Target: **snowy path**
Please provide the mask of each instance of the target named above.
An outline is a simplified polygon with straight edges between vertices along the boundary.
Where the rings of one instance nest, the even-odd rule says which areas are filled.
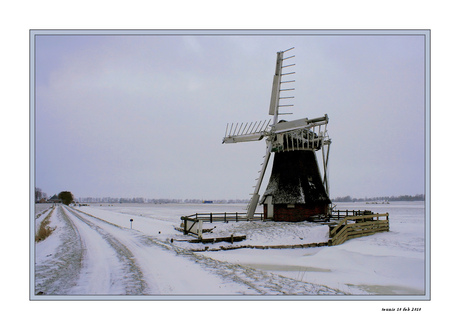
[[[41,291],[46,294],[76,294],[85,293],[92,294],[109,293],[113,294],[134,293],[142,293],[144,287],[140,270],[133,261],[132,255],[127,248],[114,237],[110,235],[99,226],[86,219],[69,208],[58,206],[53,218],[54,224],[58,229],[57,233],[50,236],[56,241],[56,249],[50,247],[44,263],[36,265],[37,292]],[[44,241],[50,243],[50,238]]]
[[[129,228],[125,228],[101,218],[64,206],[59,205],[51,218],[51,225],[57,228],[51,236],[42,242],[36,244],[35,292],[47,295],[186,295],[213,295],[217,294],[232,295],[261,295],[300,294],[304,295],[331,294],[342,294],[340,292],[321,285],[310,284],[248,267],[217,260],[188,251],[171,243]]]
[[[61,208],[51,211],[51,221],[52,227],[56,228],[52,235],[43,241],[35,244],[43,248],[35,251],[35,269],[36,291],[38,293],[57,294],[66,293],[68,289],[76,285],[81,267],[83,249],[82,251],[80,236],[72,224],[64,214]]]
[[[84,288],[83,292],[91,294],[98,294],[106,292],[122,294],[143,294],[146,287],[143,277],[142,272],[136,262],[132,253],[122,242],[112,235],[99,224],[93,223],[88,217],[78,213],[70,208],[65,208],[64,215],[72,223],[80,234],[80,239],[84,254],[79,281],[76,286],[68,292],[79,294]]]

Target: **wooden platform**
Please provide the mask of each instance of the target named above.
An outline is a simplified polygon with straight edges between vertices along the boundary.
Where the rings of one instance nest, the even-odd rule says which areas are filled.
[[[189,251],[196,252],[203,252],[222,251],[240,249],[246,248],[249,249],[288,249],[307,248],[320,247],[324,246],[328,246],[328,242],[324,242],[320,243],[297,244],[289,245],[247,245],[225,246],[221,246],[217,248],[210,248],[206,247],[203,249],[192,249]]]
[[[204,244],[208,243],[227,242],[232,243],[242,241],[246,239],[246,235],[240,236],[236,236],[230,235],[232,236],[225,237],[205,238],[188,240],[187,242],[192,243],[204,243]]]
[[[383,214],[376,214],[346,217],[335,226],[330,226],[330,238],[328,242],[329,246],[339,245],[350,239],[371,235],[380,232],[385,232],[389,231],[389,213]],[[383,217],[386,219],[381,220],[379,219]]]

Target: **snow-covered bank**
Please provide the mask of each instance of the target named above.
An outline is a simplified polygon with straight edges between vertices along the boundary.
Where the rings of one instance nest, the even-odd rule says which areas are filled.
[[[203,255],[193,253],[182,247],[172,244],[170,238],[172,234],[182,235],[175,230],[172,222],[136,216],[135,229],[128,228],[125,214],[94,208],[76,209],[63,206],[57,206],[51,217],[51,222],[57,229],[49,238],[35,245],[35,284],[34,293],[38,296],[116,296],[169,296],[180,295],[204,296],[223,295],[227,296],[258,295],[334,295],[343,293],[324,286],[306,283],[287,278],[280,275],[214,259]]]
[[[367,209],[377,212],[390,212],[390,232],[355,239],[338,246],[300,249],[266,250],[242,249],[227,251],[191,253],[190,249],[205,245],[185,242],[188,237],[173,228],[180,226],[180,216],[201,212],[244,212],[244,205],[216,204],[165,204],[161,205],[145,204],[94,204],[87,206],[75,207],[76,213],[88,223],[76,232],[81,234],[95,226],[103,228],[103,235],[110,235],[110,239],[101,239],[89,233],[83,234],[82,242],[93,250],[103,251],[103,246],[115,240],[131,252],[147,288],[138,294],[245,295],[306,295],[327,294],[378,295],[412,295],[416,297],[424,294],[426,285],[425,271],[426,267],[424,204],[420,202],[396,202],[383,205],[367,205],[363,203],[338,204],[339,209]],[[215,237],[233,234],[248,236],[240,245],[269,245],[318,243],[328,241],[328,226],[309,223],[242,222],[235,223],[220,223],[206,224],[214,230],[208,236]],[[57,262],[48,256],[60,247],[65,239],[63,229],[56,231],[50,238],[36,245],[36,258],[37,270],[42,265]],[[101,285],[92,291],[101,294],[128,294]],[[90,294],[87,286],[76,286],[71,290],[60,294]],[[57,215],[52,217],[52,227],[65,228]],[[232,245],[224,242],[206,245],[211,247]],[[110,254],[108,249],[93,261]],[[38,282],[46,280],[46,271]],[[78,217],[70,215],[75,223]],[[92,282],[91,277],[87,277],[86,282]],[[114,264],[106,268],[117,268]]]
[[[274,250],[254,250],[248,249],[205,253],[217,259],[237,263],[268,271],[298,280],[325,285],[352,294],[364,294],[391,295],[425,295],[426,275],[426,264],[424,206],[423,202],[396,202],[388,205],[369,205],[362,203],[344,203],[337,206],[341,209],[369,209],[377,213],[390,212],[390,232],[376,234],[351,240],[339,246],[302,249]],[[290,236],[281,231],[280,236],[286,237],[287,241],[291,241]]]

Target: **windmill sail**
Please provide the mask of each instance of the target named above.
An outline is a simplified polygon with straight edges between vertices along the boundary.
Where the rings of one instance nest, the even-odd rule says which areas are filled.
[[[270,105],[269,111],[269,115],[275,115],[278,106],[279,100],[280,81],[282,62],[282,54],[284,53],[278,52],[277,55],[277,59],[275,73],[273,80],[273,84],[272,89]]]
[[[284,61],[294,58],[295,56],[291,56],[284,58],[284,53],[294,49],[293,47],[284,51],[277,52],[277,57],[275,73],[273,80],[272,90],[269,111],[269,115],[273,115],[274,119],[273,123],[276,123],[278,119],[279,107],[287,107],[294,106],[291,104],[280,104],[280,100],[289,99],[293,98],[295,96],[286,96],[281,93],[295,90],[295,88],[281,88],[282,84],[292,83],[296,80],[290,80],[282,81],[283,76],[294,74],[296,72],[283,72],[284,67],[285,68],[294,66],[296,64],[290,64],[284,65]]]
[[[230,127],[230,131],[227,131],[222,143],[234,143],[243,142],[256,141],[261,140],[264,136],[268,134],[268,128],[271,123],[267,120],[264,121],[248,123],[242,123],[241,124],[237,123],[234,127],[233,123]]]
[[[255,211],[259,201],[260,196],[259,193],[260,187],[262,183],[265,173],[270,157],[272,146],[271,147],[271,142],[268,142],[266,151],[260,172],[256,185],[254,187],[254,192],[252,197],[248,206],[247,214],[247,218],[249,219],[253,219]]]

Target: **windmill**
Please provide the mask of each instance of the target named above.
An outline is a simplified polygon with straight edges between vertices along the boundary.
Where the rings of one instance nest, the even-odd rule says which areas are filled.
[[[280,113],[279,109],[294,106],[283,102],[295,98],[289,93],[296,89],[289,85],[296,81],[287,79],[296,72],[287,72],[286,68],[290,68],[296,64],[288,62],[295,57],[295,55],[284,57],[286,52],[291,51],[294,47],[283,51],[277,52],[276,66],[269,109],[269,115],[273,116],[272,121],[268,120],[248,123],[227,124],[227,127],[223,143],[234,143],[266,140],[266,151],[252,196],[248,205],[247,218],[252,220],[259,201],[264,204],[264,218],[279,221],[300,221],[316,215],[327,214],[329,206],[331,202],[328,196],[329,190],[327,167],[329,155],[330,140],[327,133],[328,115],[312,119],[305,118],[289,121],[282,120],[278,121],[278,116],[292,113]],[[269,161],[271,153],[274,153],[272,173],[266,190],[261,200],[259,192]],[[322,158],[322,176],[319,170],[315,152],[321,150]]]

